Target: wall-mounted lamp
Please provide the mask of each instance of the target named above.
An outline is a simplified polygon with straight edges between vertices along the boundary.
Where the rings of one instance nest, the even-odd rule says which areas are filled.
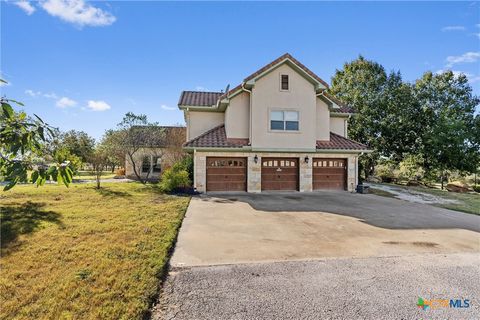
[[[258,157],[256,154],[254,157],[254,162],[257,163],[258,161]]]
[[[307,155],[304,160],[306,164],[307,163],[308,165],[309,159],[308,155]]]

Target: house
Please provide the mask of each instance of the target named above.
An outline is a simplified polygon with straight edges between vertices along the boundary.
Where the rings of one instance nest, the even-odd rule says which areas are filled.
[[[184,157],[185,153],[182,149],[182,145],[185,141],[186,137],[186,128],[179,126],[151,126],[149,127],[134,127],[130,129],[135,132],[132,136],[132,144],[130,154],[125,154],[125,174],[128,178],[137,179],[135,172],[143,179],[152,180],[158,180],[164,169],[169,167]]]
[[[258,192],[270,190],[296,190],[301,192],[325,189],[333,189],[354,191],[358,181],[358,158],[361,154],[369,151],[365,145],[347,138],[348,120],[353,112],[351,108],[326,92],[328,84],[289,54],[287,53],[245,78],[241,84],[226,92],[205,92],[183,91],[178,104],[179,109],[183,110],[187,126],[187,140],[183,149],[194,154],[194,186],[198,192],[219,191],[237,191]]]

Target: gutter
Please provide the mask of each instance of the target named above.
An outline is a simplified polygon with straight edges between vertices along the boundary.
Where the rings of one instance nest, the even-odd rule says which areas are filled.
[[[245,83],[246,82],[242,82],[241,89],[244,91],[249,93],[249,144],[251,144],[252,138],[252,90],[249,90],[244,87]]]

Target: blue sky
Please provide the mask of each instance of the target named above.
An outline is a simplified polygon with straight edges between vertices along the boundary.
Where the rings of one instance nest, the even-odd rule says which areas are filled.
[[[405,80],[413,81],[427,70],[436,71],[448,69],[467,74],[476,94],[480,95],[480,6],[478,2],[382,2],[296,2],[125,2],[88,2],[79,0],[47,0],[32,2],[1,1],[1,75],[10,85],[1,87],[1,94],[25,102],[25,112],[37,114],[53,125],[65,130],[73,129],[85,131],[99,139],[104,131],[115,126],[127,111],[147,114],[150,120],[165,125],[183,123],[183,115],[176,107],[181,90],[223,90],[228,83],[234,86],[251,73],[287,51],[328,82],[337,68],[361,54],[380,63],[388,70],[400,70]]]

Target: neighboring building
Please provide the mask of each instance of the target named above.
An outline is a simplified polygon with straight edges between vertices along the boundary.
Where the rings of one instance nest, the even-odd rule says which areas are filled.
[[[169,167],[182,158],[185,154],[182,149],[182,145],[185,141],[186,137],[186,128],[178,126],[158,126],[148,128],[147,135],[155,135],[156,139],[152,139],[144,138],[149,141],[142,144],[142,137],[145,133],[140,134],[137,141],[139,149],[133,155],[133,162],[135,163],[137,172],[142,178],[150,180],[158,180],[162,174],[163,170]],[[125,164],[125,175],[130,178],[137,179],[133,169],[133,164],[127,153]]]
[[[288,190],[309,191],[323,189],[355,190],[358,179],[357,174],[358,156],[368,151],[366,146],[347,138],[347,122],[352,113],[351,109],[340,101],[326,92],[328,84],[290,55],[285,54],[249,76],[239,85],[225,93],[219,92],[200,92],[186,91],[182,92],[178,106],[184,113],[187,126],[187,140],[183,149],[194,154],[194,186],[199,192],[212,191],[239,191],[258,192],[266,190]]]

